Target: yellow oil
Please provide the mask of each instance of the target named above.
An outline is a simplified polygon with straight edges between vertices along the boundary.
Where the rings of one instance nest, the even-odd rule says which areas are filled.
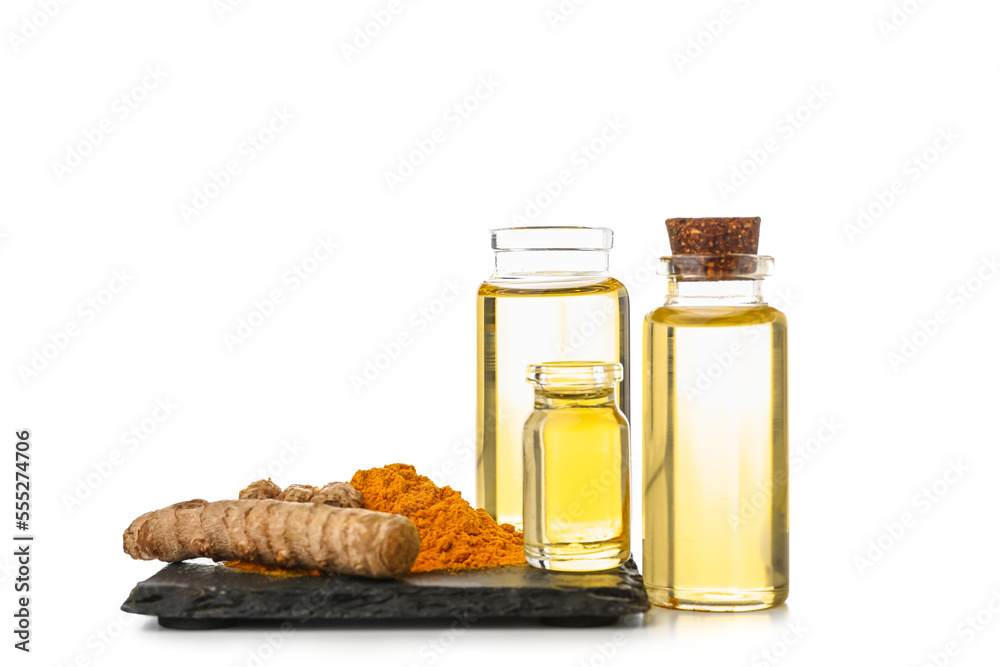
[[[735,611],[765,608],[781,603],[788,596],[788,566],[787,321],[780,311],[765,305],[685,308],[664,306],[647,315],[644,322],[643,471],[643,575],[651,603],[681,609]]]
[[[586,394],[547,394],[536,399],[535,410],[524,426],[524,536],[525,554],[530,564],[547,569],[567,571],[595,571],[616,567],[630,558],[628,422],[614,404],[613,388]]]
[[[618,403],[626,417],[629,413],[628,336],[628,296],[623,284],[612,278],[600,278],[529,284],[519,281],[516,285],[483,283],[478,291],[477,374],[477,504],[497,520],[522,528],[522,442],[524,422],[533,410],[533,390],[525,380],[526,367],[530,364],[554,360],[578,361],[591,360],[622,363],[626,373],[616,392]]]

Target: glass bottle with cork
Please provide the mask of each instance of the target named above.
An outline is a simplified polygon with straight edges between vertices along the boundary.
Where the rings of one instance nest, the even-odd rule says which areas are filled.
[[[766,608],[782,603],[788,594],[787,320],[782,313],[764,302],[760,286],[774,264],[771,257],[757,255],[760,218],[679,218],[666,221],[673,256],[662,258],[661,272],[669,278],[665,304],[645,316],[643,338],[643,575],[651,603],[672,608],[715,611],[740,611]]]

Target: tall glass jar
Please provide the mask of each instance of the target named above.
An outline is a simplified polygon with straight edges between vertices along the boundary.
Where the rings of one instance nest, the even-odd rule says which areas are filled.
[[[495,265],[493,274],[479,287],[477,302],[477,464],[476,503],[499,521],[522,527],[522,428],[533,407],[533,392],[524,380],[525,367],[543,360],[618,362],[624,367],[623,379],[616,390],[617,401],[627,418],[629,411],[629,360],[628,295],[623,284],[608,274],[609,254],[613,241],[612,230],[604,228],[570,227],[524,227],[492,230]]]
[[[615,402],[615,388],[624,375],[621,363],[579,362],[549,362],[528,367],[528,380],[535,388],[534,411],[524,425],[523,447],[524,455],[524,552],[529,564],[544,569],[567,571],[596,571],[618,567],[630,557],[629,424]]]
[[[787,321],[783,314],[762,300],[761,281],[771,272],[772,257],[744,254],[718,256],[678,255],[662,259],[662,272],[669,278],[665,304],[649,313],[644,320],[643,407],[643,574],[651,603],[681,609],[736,611],[765,608],[781,603],[788,595]]]

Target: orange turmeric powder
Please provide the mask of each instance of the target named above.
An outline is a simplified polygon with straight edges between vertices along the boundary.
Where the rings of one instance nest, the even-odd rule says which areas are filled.
[[[523,535],[510,524],[499,524],[482,509],[475,509],[456,491],[447,486],[439,487],[427,477],[417,474],[413,465],[397,464],[356,472],[349,484],[362,493],[364,509],[404,515],[417,526],[421,541],[420,551],[411,571],[419,572],[443,569],[475,568],[524,563],[523,546]]]
[[[326,573],[317,569],[292,569],[237,560],[225,561],[224,565],[230,568],[245,572],[257,574],[264,574],[282,577],[322,576]]]

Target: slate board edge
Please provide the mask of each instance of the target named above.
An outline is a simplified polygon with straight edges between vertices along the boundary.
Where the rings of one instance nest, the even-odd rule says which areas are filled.
[[[249,621],[256,620],[394,620],[474,618],[479,619],[528,618],[601,618],[641,613],[651,608],[639,574],[631,560],[620,574],[628,586],[591,588],[541,587],[507,588],[432,586],[411,587],[392,580],[365,580],[349,582],[347,591],[312,592],[319,597],[316,604],[302,605],[303,595],[297,591],[270,591],[266,594],[252,589],[210,586],[186,586],[173,582],[162,584],[156,580],[178,574],[210,576],[217,566],[185,563],[168,565],[148,579],[137,584],[121,608],[126,612],[172,619]],[[270,585],[273,577],[264,577]]]

